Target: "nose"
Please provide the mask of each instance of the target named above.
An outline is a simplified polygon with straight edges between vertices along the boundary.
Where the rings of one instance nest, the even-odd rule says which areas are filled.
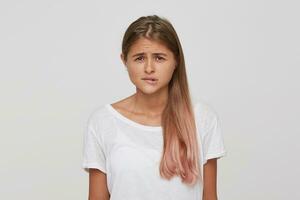
[[[149,73],[153,71],[154,71],[154,66],[151,58],[146,60],[148,61],[146,62],[145,63],[145,72]]]

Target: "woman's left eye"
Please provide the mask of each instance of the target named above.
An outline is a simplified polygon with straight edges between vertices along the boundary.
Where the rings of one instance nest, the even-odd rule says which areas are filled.
[[[160,56],[156,57],[159,59],[157,60],[164,60],[164,58],[162,57],[158,57]]]

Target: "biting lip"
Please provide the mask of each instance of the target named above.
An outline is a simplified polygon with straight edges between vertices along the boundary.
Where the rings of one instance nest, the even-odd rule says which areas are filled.
[[[145,77],[147,78],[142,78],[142,80],[147,80],[155,81],[159,80],[153,77]]]
[[[147,78],[142,78],[142,80],[143,80],[147,83],[151,85],[156,85],[158,81],[159,80],[153,77],[145,77]]]

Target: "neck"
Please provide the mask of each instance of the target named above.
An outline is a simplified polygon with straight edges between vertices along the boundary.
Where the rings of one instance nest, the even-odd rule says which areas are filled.
[[[160,91],[152,94],[146,94],[142,92],[137,89],[136,93],[133,95],[132,96],[133,110],[140,113],[146,113],[147,115],[151,115],[155,116],[156,115],[160,115],[165,107],[167,103],[168,95],[168,90],[166,89]]]

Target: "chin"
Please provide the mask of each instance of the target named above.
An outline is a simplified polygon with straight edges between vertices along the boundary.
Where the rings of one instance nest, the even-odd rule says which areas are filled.
[[[152,88],[154,89],[144,88],[142,89],[138,89],[139,91],[145,94],[149,94],[148,95],[156,93],[158,90],[159,89],[156,89]]]
[[[159,85],[155,86],[144,86],[144,85],[140,87],[136,87],[137,91],[141,92],[145,94],[149,94],[148,95],[156,93],[162,90],[164,87],[158,86]],[[166,89],[168,88],[166,87],[165,87]]]

